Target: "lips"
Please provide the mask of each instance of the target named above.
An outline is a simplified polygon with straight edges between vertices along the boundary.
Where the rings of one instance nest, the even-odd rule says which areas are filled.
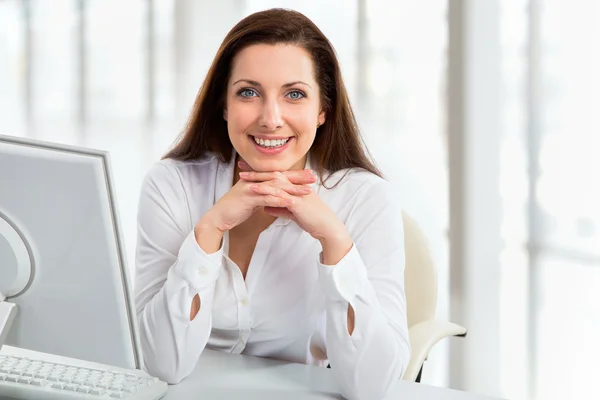
[[[266,139],[264,138],[252,137],[255,143],[258,145],[262,147],[269,148],[275,148],[280,147],[286,144],[290,139],[289,137],[287,138],[272,138]]]
[[[261,153],[267,155],[275,155],[280,153],[284,151],[294,139],[293,137],[266,138],[264,137],[259,138],[254,136],[249,136],[249,140],[251,140],[257,150]]]

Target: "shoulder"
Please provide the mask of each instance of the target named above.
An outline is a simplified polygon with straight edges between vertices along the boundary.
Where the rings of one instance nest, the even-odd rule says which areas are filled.
[[[216,155],[208,154],[200,159],[189,161],[182,161],[170,159],[163,159],[152,164],[148,170],[142,182],[140,195],[142,199],[149,199],[158,204],[178,205],[197,205],[204,202],[215,189],[219,166],[223,164]]]
[[[213,191],[220,161],[216,155],[207,155],[198,160],[188,161],[181,161],[170,159],[164,159],[151,164],[142,182],[139,201],[138,213],[142,221],[152,221],[159,220],[161,214],[169,215],[169,219],[176,222],[182,231],[188,231],[193,225],[193,219],[197,217],[197,209],[207,208],[209,196]]]
[[[368,171],[357,168],[351,168],[338,171],[325,175],[324,181],[320,183],[320,189],[323,195],[341,199],[344,201],[359,202],[367,200],[373,202],[382,204],[386,202],[391,201],[394,196],[393,187],[388,181]]]
[[[332,210],[345,225],[353,239],[358,245],[360,250],[372,246],[377,247],[381,250],[385,243],[391,249],[396,249],[402,241],[403,233],[402,208],[396,188],[386,180],[370,172],[358,168],[336,172],[326,181],[319,194]]]
[[[214,154],[210,153],[197,160],[186,161],[182,161],[171,159],[163,159],[152,164],[146,173],[143,184],[145,186],[151,185],[160,190],[175,190],[178,188],[185,189],[187,186],[199,183],[209,184],[212,178],[215,174],[220,162],[218,157]]]

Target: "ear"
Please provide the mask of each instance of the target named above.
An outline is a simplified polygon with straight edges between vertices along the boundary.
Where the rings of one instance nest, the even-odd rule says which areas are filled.
[[[321,111],[318,116],[318,126],[320,126],[324,124],[326,117],[325,111]]]
[[[227,121],[228,115],[227,109],[226,106],[223,110],[223,118],[226,122]]]

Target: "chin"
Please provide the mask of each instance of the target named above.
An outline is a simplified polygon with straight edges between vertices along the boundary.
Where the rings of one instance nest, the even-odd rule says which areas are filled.
[[[286,171],[290,169],[295,163],[291,161],[280,160],[282,161],[276,160],[259,160],[253,159],[255,160],[246,160],[253,170],[260,172]]]

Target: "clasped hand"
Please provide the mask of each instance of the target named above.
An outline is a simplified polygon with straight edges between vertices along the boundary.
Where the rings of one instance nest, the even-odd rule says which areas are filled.
[[[289,218],[314,238],[320,241],[323,247],[324,263],[336,264],[352,247],[352,241],[343,223],[309,185],[316,182],[317,178],[313,172],[309,170],[274,172],[260,172],[252,171],[247,163],[240,161],[238,165],[242,171],[239,180],[226,195],[221,198],[209,212],[212,220],[220,231],[224,232],[232,229],[246,220],[260,208],[271,216]]]

